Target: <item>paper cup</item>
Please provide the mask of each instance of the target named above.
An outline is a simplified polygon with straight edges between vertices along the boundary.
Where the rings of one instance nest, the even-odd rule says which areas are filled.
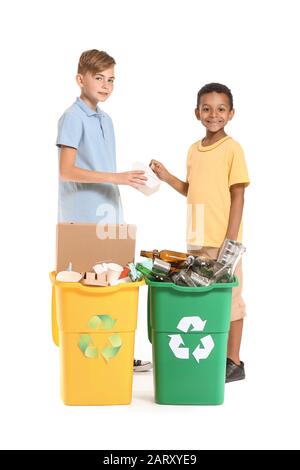
[[[104,263],[102,263],[96,264],[93,268],[94,272],[98,274],[101,274],[108,271],[107,263],[102,262]]]
[[[56,276],[56,280],[63,282],[78,282],[81,280],[82,276],[82,274],[74,271],[60,271]]]
[[[109,285],[113,285],[119,278],[120,275],[123,270],[123,266],[119,265],[115,263],[108,263],[107,266],[108,270],[107,271],[107,280],[109,284]]]

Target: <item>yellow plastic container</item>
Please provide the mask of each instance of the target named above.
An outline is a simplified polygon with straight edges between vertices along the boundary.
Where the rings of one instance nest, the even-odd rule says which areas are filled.
[[[63,401],[67,405],[103,405],[130,404],[132,397],[133,359],[135,333],[137,318],[139,288],[145,282],[126,283],[108,287],[93,287],[85,286],[79,283],[69,283],[56,281],[54,272],[49,275],[53,284],[52,305],[52,329],[54,342],[60,345],[61,371],[61,392]]]
[[[59,346],[59,337],[57,319],[56,313],[56,309],[55,284],[55,273],[50,273],[50,277],[52,284],[52,297],[51,310],[52,316],[52,339],[56,346]]]

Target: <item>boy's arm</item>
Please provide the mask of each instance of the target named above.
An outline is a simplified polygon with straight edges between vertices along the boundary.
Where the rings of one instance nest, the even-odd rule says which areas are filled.
[[[167,183],[182,195],[187,196],[188,188],[190,183],[182,181],[170,173],[168,171],[164,166],[163,164],[156,160],[151,160],[150,165],[151,168],[158,177],[158,178]]]
[[[244,202],[244,196],[245,184],[235,184],[230,187],[231,201],[230,209],[228,226],[225,238],[235,240],[237,239],[241,221],[242,217]]]
[[[136,188],[137,185],[144,184],[147,179],[144,175],[144,171],[139,170],[126,172],[122,173],[104,172],[95,171],[82,169],[75,166],[77,149],[65,146],[61,146],[59,173],[61,181],[69,181],[81,183],[107,183],[132,186]]]
[[[177,191],[184,196],[187,196],[189,186],[189,182],[185,182],[179,179],[173,175],[169,173],[168,179],[166,180],[165,181],[172,187]]]

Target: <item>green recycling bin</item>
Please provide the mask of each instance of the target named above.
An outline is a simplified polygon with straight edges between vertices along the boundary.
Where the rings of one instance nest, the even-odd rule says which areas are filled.
[[[168,283],[146,280],[148,287],[148,337],[152,344],[154,377],[155,401],[160,404],[213,405],[222,404],[224,400],[225,377],[228,333],[229,332],[232,294],[232,288],[239,285],[235,277],[233,282],[216,284],[206,287],[186,287]]]

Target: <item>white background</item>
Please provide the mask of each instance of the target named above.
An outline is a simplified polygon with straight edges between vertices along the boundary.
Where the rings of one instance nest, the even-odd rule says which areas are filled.
[[[299,448],[299,343],[300,319],[298,300],[299,278],[298,222],[299,152],[299,27],[296,1],[217,1],[115,0],[43,2],[10,0],[1,6],[1,209],[1,363],[0,374],[1,448],[100,449],[221,449]],[[170,171],[184,179],[186,153],[189,145],[203,136],[203,129],[193,115],[197,91],[205,83],[216,81],[227,84],[233,91],[236,114],[226,131],[244,146],[252,184],[246,191],[244,240],[247,250],[244,260],[245,284],[244,294],[248,309],[242,348],[242,358],[246,364],[247,381],[226,385],[225,405],[214,407],[192,407],[160,406],[153,403],[152,374],[134,376],[133,401],[130,406],[104,407],[65,407],[59,397],[59,351],[51,342],[50,319],[50,285],[48,273],[54,266],[57,195],[57,154],[55,146],[57,120],[78,94],[75,77],[78,58],[82,51],[91,47],[105,50],[117,60],[115,92],[103,108],[112,116],[116,130],[118,169],[125,172],[135,160],[147,162],[154,157],[162,160]],[[149,198],[128,187],[121,188],[127,222],[138,224],[137,255],[140,249],[166,248],[185,251],[185,199],[163,184],[161,191]],[[145,359],[152,357],[146,334],[145,287],[141,292],[135,356]]]

